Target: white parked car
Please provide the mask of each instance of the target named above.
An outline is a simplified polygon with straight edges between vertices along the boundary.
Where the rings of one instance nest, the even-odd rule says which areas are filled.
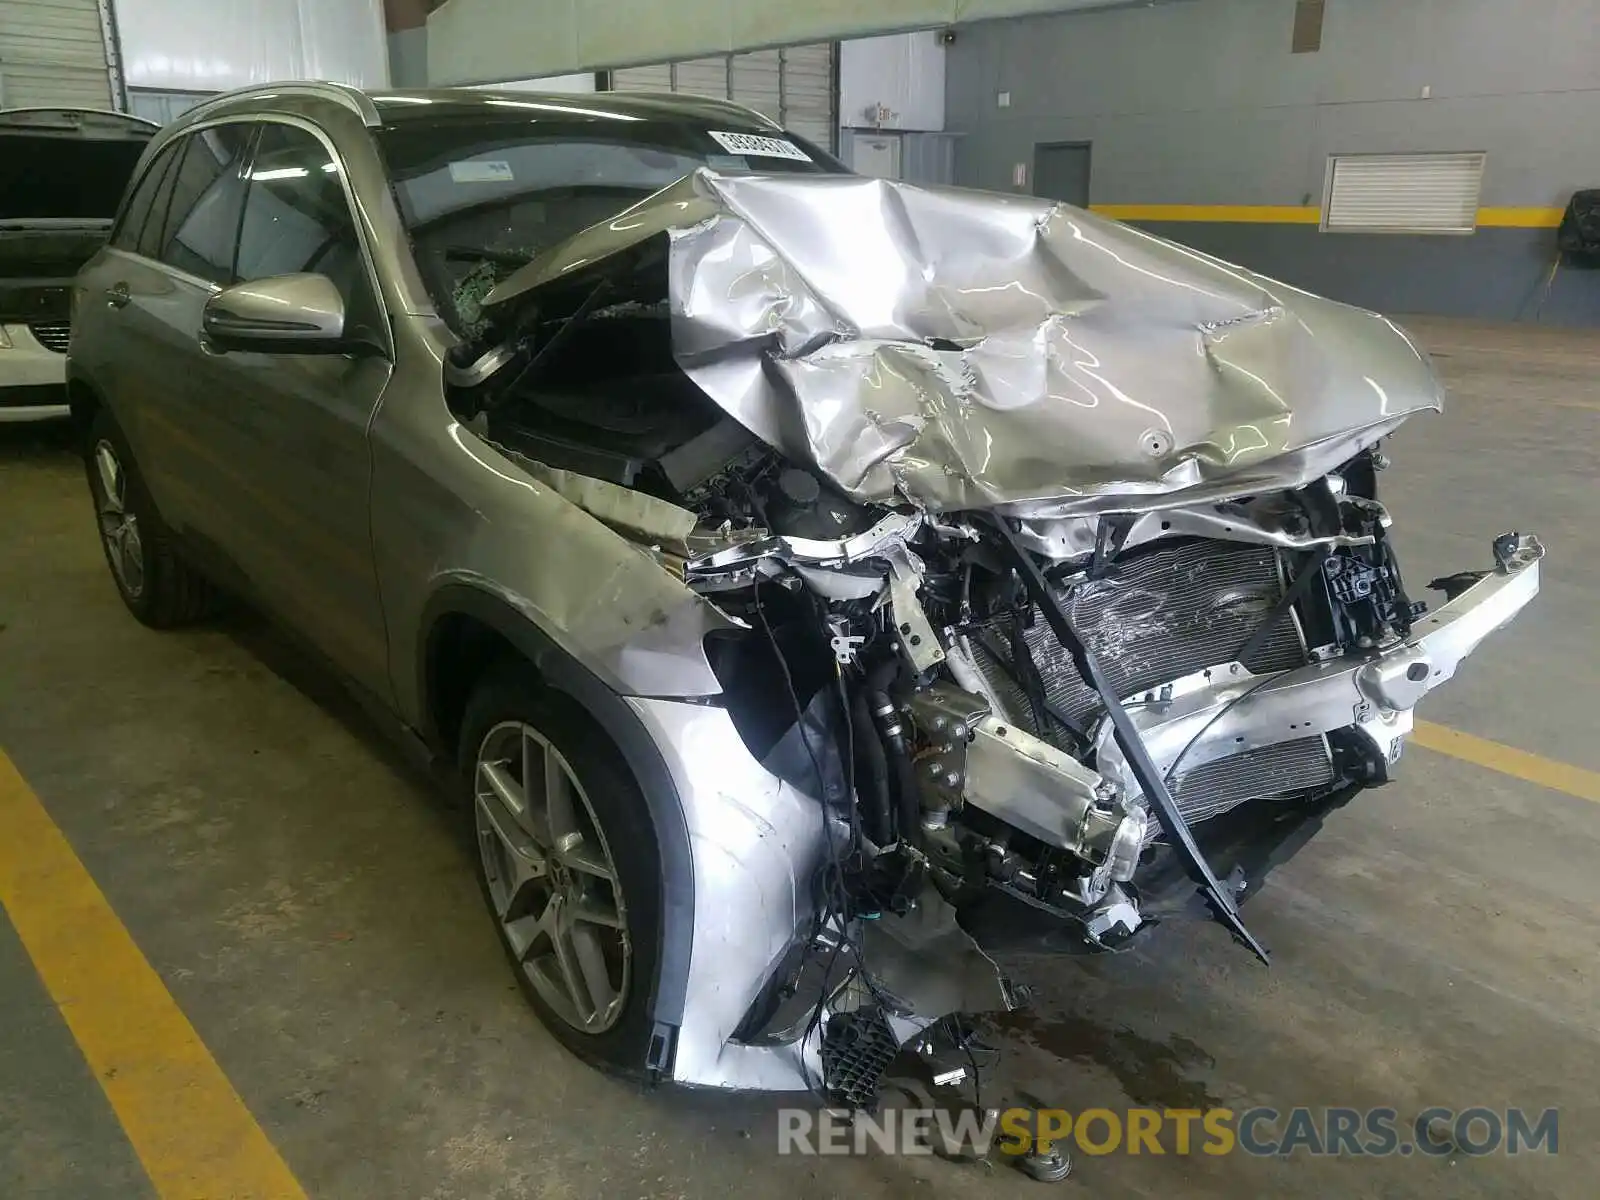
[[[0,250],[0,422],[48,420],[69,415],[63,386],[70,335],[70,292],[72,278],[103,244],[129,178],[157,125],[126,114],[93,110],[33,108],[0,111]]]

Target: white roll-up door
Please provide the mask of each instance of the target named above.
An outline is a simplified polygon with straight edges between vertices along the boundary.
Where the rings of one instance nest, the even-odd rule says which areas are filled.
[[[0,0],[0,108],[41,107],[71,107],[109,109],[116,108],[100,0]]]
[[[620,91],[671,92],[673,88],[671,63],[619,69],[611,72],[611,89]]]
[[[776,121],[781,121],[783,86],[781,53],[776,50],[733,55],[730,79],[732,86],[731,99]]]
[[[680,93],[725,98],[729,95],[729,60],[724,56],[681,62],[672,65],[672,90]]]
[[[611,88],[620,91],[669,91],[731,99],[773,119],[823,147],[833,149],[838,121],[835,70],[836,44],[830,42],[772,50],[621,69],[611,72]]]
[[[835,69],[835,43],[822,43],[787,48],[782,51],[783,108],[780,120],[786,127],[824,148],[833,148],[839,122]]]

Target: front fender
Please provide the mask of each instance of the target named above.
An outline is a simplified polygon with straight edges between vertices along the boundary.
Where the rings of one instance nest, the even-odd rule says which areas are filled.
[[[427,677],[434,656],[426,643],[431,633],[450,615],[466,616],[496,631],[533,665],[547,685],[571,698],[609,737],[621,753],[647,804],[660,857],[662,932],[658,976],[650,1012],[657,1023],[677,1027],[683,1023],[695,918],[695,879],[684,807],[673,777],[658,746],[638,714],[619,694],[555,643],[553,639],[503,597],[475,584],[452,582],[438,589],[426,606],[418,655],[420,696],[429,697],[434,681]],[[435,746],[440,740],[430,704],[424,704],[427,738]]]

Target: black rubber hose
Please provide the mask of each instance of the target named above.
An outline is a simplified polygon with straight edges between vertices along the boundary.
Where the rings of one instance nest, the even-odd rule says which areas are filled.
[[[920,799],[901,714],[890,699],[890,689],[904,666],[897,657],[886,657],[864,672],[863,692],[887,753],[894,825],[893,836],[914,845],[920,838]]]
[[[877,721],[887,753],[895,815],[895,836],[908,844],[916,844],[920,830],[920,805],[914,772],[900,717],[887,693],[880,691],[867,691],[866,701]]]
[[[894,838],[891,810],[891,787],[888,761],[883,740],[873,722],[866,694],[863,690],[855,689],[851,698],[849,715],[854,733],[857,796],[867,836],[879,847],[889,844]]]
[[[896,802],[897,824],[896,833],[899,840],[909,845],[916,845],[920,839],[920,804],[913,766],[905,745],[902,741],[897,747],[891,744],[890,757]]]

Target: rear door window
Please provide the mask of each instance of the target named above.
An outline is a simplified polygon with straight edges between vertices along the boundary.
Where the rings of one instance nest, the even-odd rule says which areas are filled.
[[[176,141],[160,150],[130,197],[109,243],[115,248],[137,252],[156,197],[163,192],[166,175],[182,146]]]
[[[183,156],[174,170],[159,258],[169,265],[222,287],[234,282],[234,257],[246,184],[244,172],[254,125],[235,123],[215,126],[188,136]]]
[[[164,232],[172,194],[180,162],[187,148],[187,139],[179,139],[174,145],[156,188],[152,195],[150,207],[134,248],[141,256],[158,261],[164,240]]]

